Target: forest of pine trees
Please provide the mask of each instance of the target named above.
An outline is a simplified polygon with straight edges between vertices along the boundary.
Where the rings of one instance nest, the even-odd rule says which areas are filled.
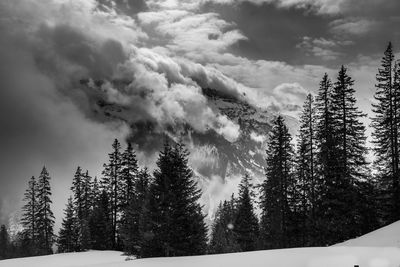
[[[237,196],[220,202],[209,232],[199,202],[201,195],[188,161],[189,155],[183,144],[171,144],[166,141],[160,153],[153,173],[139,166],[133,146],[129,143],[124,151],[118,140],[114,141],[100,179],[91,176],[79,166],[72,177],[70,196],[67,201],[59,234],[54,234],[54,216],[51,209],[51,199],[50,174],[44,166],[38,178],[31,176],[23,200],[21,223],[24,230],[11,238],[4,224],[0,229],[0,259],[19,256],[52,254],[56,246],[58,252],[84,251],[89,249],[106,250],[123,250],[129,255],[140,257],[152,257],[212,254],[306,246],[326,246],[356,237],[400,219],[400,160],[399,149],[400,127],[400,65],[394,58],[392,46],[389,42],[376,77],[377,81],[372,121],[374,163],[367,162],[368,149],[366,141],[365,126],[362,121],[366,115],[359,110],[355,96],[354,81],[345,66],[341,66],[334,80],[326,74],[322,77],[316,95],[308,94],[300,118],[300,128],[296,137],[292,137],[283,117],[279,115],[274,119],[266,144],[265,180],[259,185],[252,184],[252,177],[245,173],[239,185]]]

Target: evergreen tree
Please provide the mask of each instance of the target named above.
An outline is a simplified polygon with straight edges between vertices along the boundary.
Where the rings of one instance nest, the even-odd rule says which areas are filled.
[[[52,246],[54,238],[53,230],[54,222],[54,216],[50,206],[52,202],[50,198],[51,196],[50,177],[47,170],[44,166],[38,179],[38,184],[37,205],[38,203],[37,216],[38,243],[42,253],[52,253]]]
[[[79,236],[79,227],[77,219],[75,215],[75,209],[72,197],[69,197],[67,205],[65,211],[65,218],[63,219],[61,228],[59,232],[58,245],[58,252],[67,252],[80,251]]]
[[[237,211],[234,226],[234,230],[236,234],[237,242],[239,244],[241,251],[252,251],[257,249],[257,244],[259,231],[258,227],[259,225],[258,220],[255,214],[254,209],[252,202],[252,195],[253,197],[252,186],[249,180],[249,176],[246,174],[243,178],[239,186],[239,196],[237,206]]]
[[[93,210],[89,220],[89,225],[91,240],[91,248],[98,250],[105,250],[113,248],[112,231],[112,223],[111,218],[112,218],[109,206],[109,198],[107,193],[104,189],[98,198],[95,202]]]
[[[265,169],[266,173],[266,180],[263,182],[260,196],[262,213],[261,222],[262,237],[263,247],[268,248],[282,248],[291,246],[291,242],[290,238],[293,225],[293,217],[290,205],[292,202],[294,194],[294,178],[293,174],[294,158],[293,147],[291,143],[291,137],[282,117],[278,116],[273,122],[273,127],[270,133],[266,152],[267,156],[266,160],[267,164]]]
[[[90,238],[89,219],[91,214],[92,208],[93,203],[91,202],[93,201],[92,196],[92,184],[91,177],[88,172],[87,170],[86,172],[82,178],[82,212],[81,216],[83,216],[79,219],[80,237],[80,241],[81,247],[84,251],[85,250],[90,248]]]
[[[135,194],[130,198],[129,203],[124,213],[121,230],[124,247],[125,251],[131,254],[136,256],[141,257],[143,245],[145,240],[145,234],[147,219],[147,212],[146,207],[149,196],[150,176],[146,168],[137,173],[137,178],[134,185],[133,184]]]
[[[37,227],[38,199],[37,200],[38,189],[36,180],[34,176],[32,176],[28,183],[28,187],[25,193],[24,192],[24,197],[23,201],[26,202],[22,209],[22,216],[21,223],[23,227],[24,238],[29,244],[30,250],[35,248],[35,244],[37,244],[38,232]]]
[[[123,209],[129,205],[131,198],[133,198],[135,194],[135,181],[138,174],[138,165],[135,152],[130,142],[125,150],[122,155],[121,169],[122,185],[120,189],[121,190],[122,202]]]
[[[5,225],[1,225],[0,230],[0,260],[8,258],[10,255],[10,242],[8,233],[7,229]]]
[[[77,219],[81,220],[83,218],[84,208],[84,204],[83,195],[84,197],[83,188],[83,175],[81,167],[78,166],[73,178],[71,189],[73,196],[73,202],[77,218]]]
[[[348,180],[349,183],[354,185],[355,182],[365,178],[367,162],[365,158],[367,150],[365,144],[366,139],[365,132],[365,128],[361,121],[361,119],[366,116],[356,107],[356,100],[354,95],[355,91],[353,87],[355,81],[347,74],[347,70],[343,65],[339,72],[332,96],[332,106],[336,124],[336,131],[337,135],[340,159],[340,170],[342,179]]]
[[[111,215],[111,223],[112,229],[111,233],[112,237],[111,238],[112,244],[115,249],[118,247],[119,239],[118,230],[120,222],[119,219],[121,216],[121,212],[124,200],[121,194],[121,189],[123,188],[122,171],[122,165],[121,146],[118,140],[116,138],[112,146],[113,150],[109,155],[109,163],[104,165],[102,184],[103,189],[107,192],[109,200],[110,209]]]
[[[309,94],[306,99],[300,119],[300,128],[298,138],[296,167],[298,200],[298,210],[299,216],[298,218],[302,228],[300,240],[302,246],[312,245],[314,240],[315,230],[316,210],[318,193],[320,189],[319,181],[316,176],[316,146],[315,125],[316,113],[313,96]]]
[[[96,176],[95,177],[93,181],[91,193],[92,192],[91,198],[92,200],[92,211],[96,205],[96,204],[100,197],[101,192],[100,189],[100,185]]]
[[[78,233],[78,247],[74,248],[78,251],[85,250],[89,248],[90,240],[90,236],[88,226],[88,222],[90,213],[91,205],[91,178],[87,172],[83,174],[81,167],[78,166],[73,179],[71,190],[73,194],[74,217],[77,225]]]
[[[326,73],[321,81],[316,101],[316,116],[317,122],[316,126],[317,148],[316,154],[317,164],[317,175],[321,189],[317,200],[316,223],[315,221],[316,244],[321,245],[331,244],[334,239],[340,236],[339,230],[334,228],[339,226],[336,222],[332,222],[331,219],[336,218],[338,214],[335,212],[340,212],[335,205],[336,201],[331,201],[336,198],[335,190],[332,190],[339,179],[340,170],[339,163],[338,140],[336,134],[336,124],[335,117],[333,112],[332,103],[333,86]]]
[[[148,207],[150,223],[150,228],[153,239],[146,240],[145,249],[143,255],[147,257],[150,256],[176,256],[204,254],[206,249],[206,227],[204,221],[204,217],[201,211],[201,207],[197,202],[200,197],[200,190],[197,189],[197,184],[193,178],[193,172],[188,166],[188,153],[182,144],[178,144],[173,148],[167,143],[164,148],[160,153],[157,163],[158,168],[154,173],[154,181],[150,188],[150,198],[148,203]]]
[[[357,197],[359,191],[358,184],[368,182],[366,178],[367,168],[366,155],[367,151],[365,143],[366,142],[365,127],[360,120],[365,116],[356,106],[355,91],[353,87],[354,82],[351,77],[347,74],[347,70],[343,65],[339,72],[334,88],[332,96],[332,109],[335,120],[335,130],[339,165],[337,170],[338,175],[336,183],[332,185],[332,195],[336,200],[336,208],[337,216],[334,217],[341,226],[338,232],[337,241],[346,240],[361,235],[360,231],[362,222],[356,219],[362,216],[358,207],[362,204]],[[336,243],[336,240],[331,241]]]
[[[381,62],[381,66],[378,70],[376,77],[377,82],[376,86],[375,101],[373,105],[373,111],[375,114],[372,120],[374,152],[375,156],[375,164],[379,186],[381,190],[380,198],[381,214],[383,224],[387,224],[400,219],[400,196],[399,181],[400,177],[399,170],[399,134],[400,108],[399,99],[400,93],[395,78],[396,74],[394,66],[394,56],[391,42],[389,43]]]
[[[211,232],[211,237],[208,252],[211,254],[232,253],[241,251],[239,244],[238,245],[236,234],[234,230],[234,225],[236,218],[236,212],[237,214],[235,203],[236,202],[233,196],[230,201],[225,201],[220,203],[215,215],[214,221],[212,225]]]

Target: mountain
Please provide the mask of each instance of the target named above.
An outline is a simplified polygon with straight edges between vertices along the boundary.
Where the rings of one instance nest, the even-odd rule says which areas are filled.
[[[151,119],[143,118],[132,121],[132,112],[129,108],[105,101],[106,97],[102,97],[101,90],[102,82],[98,81],[90,86],[97,88],[98,93],[89,97],[95,100],[94,113],[102,120],[122,120],[130,125],[131,131],[128,141],[132,142],[141,156],[141,161],[153,168],[157,155],[166,139],[172,142],[180,140],[185,143],[190,153],[190,163],[196,174],[203,189],[203,200],[209,213],[213,213],[212,206],[222,199],[229,197],[242,176],[246,173],[250,174],[255,184],[260,183],[264,178],[265,154],[265,142],[271,127],[271,122],[276,114],[272,111],[254,106],[247,101],[245,95],[234,96],[211,88],[202,88],[202,94],[207,98],[207,105],[217,114],[224,115],[233,122],[240,126],[240,136],[235,140],[231,142],[211,128],[204,131],[197,131],[187,124],[178,124],[161,127]],[[298,125],[296,118],[285,116],[286,122],[294,135]],[[221,187],[227,184],[232,184],[231,188],[221,193]],[[80,81],[85,86],[89,86],[89,81]]]

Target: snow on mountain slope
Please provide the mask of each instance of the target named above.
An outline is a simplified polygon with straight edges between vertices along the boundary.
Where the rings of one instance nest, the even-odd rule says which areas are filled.
[[[191,257],[163,258],[142,259],[138,260],[125,261],[125,257],[119,252],[106,252],[94,251],[79,253],[58,254],[49,256],[35,257],[0,261],[0,267],[79,267],[83,266],[98,267],[186,267],[221,267],[225,266],[234,267],[263,267],[267,266],[276,267],[352,267],[355,265],[362,267],[399,267],[400,263],[400,248],[392,248],[328,247],[325,248],[304,248],[262,251],[242,253],[203,256]]]
[[[357,238],[346,241],[342,243],[336,244],[335,246],[370,247],[396,247],[400,248],[400,221],[396,222],[379,229],[369,233]]]

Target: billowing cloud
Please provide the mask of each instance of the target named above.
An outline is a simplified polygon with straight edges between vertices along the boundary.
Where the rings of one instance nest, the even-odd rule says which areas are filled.
[[[2,181],[1,192],[2,200],[0,214],[11,212],[8,204],[19,200],[28,178],[39,173],[42,165],[46,164],[54,178],[55,209],[60,216],[74,169],[80,164],[92,171],[94,175],[100,175],[101,164],[106,160],[108,146],[114,138],[124,139],[128,136],[130,124],[140,121],[148,121],[154,124],[160,133],[169,127],[189,125],[194,131],[205,132],[211,129],[232,143],[238,138],[240,130],[237,124],[208,106],[207,100],[202,93],[202,88],[210,87],[232,95],[241,96],[238,84],[214,68],[201,65],[168,52],[169,47],[148,49],[140,45],[148,40],[148,35],[138,26],[133,18],[119,14],[113,9],[106,6],[99,7],[97,1],[29,1],[4,1],[0,3],[2,15],[0,31],[0,58],[3,63],[0,70],[1,96],[0,102],[2,130],[2,168],[5,179],[15,181],[6,186],[7,182]],[[106,114],[100,107],[105,105],[109,109]],[[17,164],[22,164],[25,168],[19,168]]]
[[[331,24],[331,31],[335,34],[344,37],[352,36],[356,35],[364,35],[375,29],[377,26],[378,22],[374,20],[363,18],[345,18],[347,19],[342,19],[334,20]]]
[[[342,56],[343,56],[343,52],[337,51],[343,46],[351,45],[353,43],[350,41],[338,41],[330,39],[320,38],[313,38],[306,36],[304,36],[302,42],[295,47],[304,51],[309,55],[325,60],[334,60]]]
[[[185,1],[177,0],[170,0],[166,1],[160,0],[149,0],[147,4],[151,7],[159,9],[180,9],[193,10],[197,9],[202,5],[210,2],[220,4],[236,4],[240,2],[248,2],[259,5],[264,4],[273,4],[280,8],[291,8],[306,9],[310,9],[317,13],[322,14],[335,14],[341,12],[341,7],[347,0],[183,0]]]

